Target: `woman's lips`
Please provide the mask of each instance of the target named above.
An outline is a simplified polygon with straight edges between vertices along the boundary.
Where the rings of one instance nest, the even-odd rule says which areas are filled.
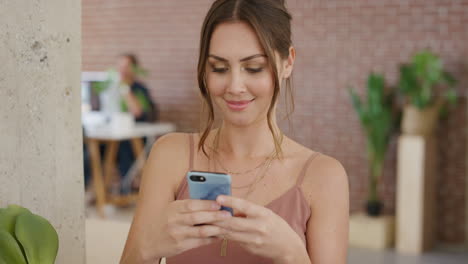
[[[254,99],[250,100],[234,101],[225,100],[229,108],[234,111],[241,111],[248,107],[248,106]]]

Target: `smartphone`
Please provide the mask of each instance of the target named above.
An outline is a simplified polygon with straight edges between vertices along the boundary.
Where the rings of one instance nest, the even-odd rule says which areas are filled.
[[[186,177],[188,182],[190,198],[192,199],[209,200],[216,200],[218,195],[231,195],[231,176],[228,174],[215,172],[193,171],[189,171]],[[220,210],[226,210],[233,214],[232,208],[222,206]]]

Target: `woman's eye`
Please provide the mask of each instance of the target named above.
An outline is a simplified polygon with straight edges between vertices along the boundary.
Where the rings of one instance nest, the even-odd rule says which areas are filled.
[[[220,73],[224,73],[229,69],[225,68],[221,68],[213,67],[212,70],[213,72]]]
[[[260,67],[261,68],[246,68],[246,71],[250,73],[258,73],[262,71],[264,69]]]

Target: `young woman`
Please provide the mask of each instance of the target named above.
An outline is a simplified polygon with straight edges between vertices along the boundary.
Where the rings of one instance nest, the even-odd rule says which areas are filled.
[[[349,206],[347,176],[341,164],[332,158],[309,149],[295,142],[283,134],[277,125],[275,115],[276,105],[280,91],[291,89],[290,80],[295,58],[295,51],[291,44],[290,16],[282,0],[218,0],[213,3],[205,19],[201,34],[198,79],[201,94],[208,106],[208,121],[203,131],[196,134],[170,134],[158,140],[155,144],[146,165],[138,205],[122,258],[121,263],[156,263],[164,256],[168,264],[179,263],[314,263],[346,263]],[[228,172],[232,177],[232,196],[218,196],[216,201],[189,200],[185,174],[190,170]],[[221,205],[234,208],[234,216],[219,210]],[[221,125],[215,126],[215,112],[221,116]]]

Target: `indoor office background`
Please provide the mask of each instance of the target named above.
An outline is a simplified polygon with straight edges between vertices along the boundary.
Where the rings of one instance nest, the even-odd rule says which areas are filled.
[[[459,103],[446,120],[442,120],[437,131],[437,148],[438,158],[436,204],[437,209],[436,218],[437,242],[444,245],[463,245],[466,240],[467,123],[466,96],[467,91],[468,31],[465,25],[468,21],[468,1],[335,1],[291,0],[286,2],[293,17],[293,42],[297,50],[297,59],[293,75],[296,109],[291,119],[292,130],[287,120],[282,122],[282,128],[291,133],[292,137],[304,145],[335,157],[342,162],[348,173],[350,184],[351,213],[362,210],[367,195],[368,163],[365,148],[365,136],[350,101],[348,87],[355,87],[360,94],[364,94],[368,73],[373,72],[384,74],[388,84],[394,86],[398,83],[398,65],[409,61],[415,52],[425,49],[430,49],[441,57],[447,70],[459,79],[456,88],[461,95]],[[103,70],[114,62],[116,54],[129,50],[135,51],[150,73],[146,80],[156,101],[160,103],[161,120],[175,122],[180,131],[196,131],[201,109],[197,95],[196,66],[200,26],[207,9],[212,1],[109,1],[99,2],[83,0],[83,71]],[[386,214],[395,214],[396,192],[396,158],[398,134],[391,141],[379,190],[384,201]]]
[[[293,75],[295,110],[289,120],[281,120],[280,125],[291,137],[307,147],[334,157],[342,163],[348,173],[350,188],[350,212],[352,216],[363,212],[368,193],[369,165],[366,152],[366,136],[352,105],[348,88],[353,87],[361,97],[366,95],[367,78],[371,72],[383,74],[388,87],[398,87],[400,64],[409,62],[415,53],[428,49],[440,57],[446,70],[457,80],[455,88],[459,96],[457,103],[445,119],[441,119],[433,136],[437,145],[426,155],[437,157],[433,172],[435,191],[432,196],[433,223],[434,246],[420,254],[405,254],[396,249],[395,227],[386,227],[386,223],[360,222],[352,224],[352,228],[362,228],[363,223],[368,223],[377,229],[389,228],[393,242],[389,242],[381,249],[350,243],[349,263],[468,263],[468,87],[468,0],[285,0],[292,15],[293,44],[298,52]],[[81,42],[72,48],[81,49],[80,58],[72,61],[72,65],[81,64],[80,72],[104,72],[115,65],[118,54],[131,52],[137,55],[142,66],[149,72],[143,79],[159,109],[159,122],[173,124],[177,132],[193,132],[198,130],[201,112],[200,97],[197,90],[196,69],[201,24],[212,0],[104,0],[68,0],[81,7],[81,16],[73,21],[81,24],[81,29],[73,28]],[[104,206],[104,218],[97,210],[94,189],[90,187],[84,197],[89,196],[85,203],[81,216],[86,225],[67,232],[67,237],[79,232],[79,243],[86,249],[87,263],[118,263],[134,210],[134,204]],[[395,133],[390,141],[378,190],[384,204],[384,215],[394,219],[391,225],[398,226],[397,217],[399,133]],[[26,194],[14,195],[7,190],[9,181],[5,180],[0,188],[0,208],[11,202],[25,204],[50,216],[56,227],[62,220],[60,211],[50,212]],[[0,178],[4,172],[5,179],[13,179],[17,166],[5,156],[0,162]],[[3,83],[0,75],[0,102],[12,103],[8,93],[21,97],[20,93],[3,88],[15,83],[9,79]],[[13,111],[15,118],[5,118],[4,124],[14,125],[17,119],[32,114],[9,108],[4,104],[1,112]],[[18,141],[18,136],[5,126],[6,136],[0,143],[14,153],[13,139]],[[43,0],[36,6],[27,8],[28,12],[39,13],[51,8],[45,5],[53,0]],[[15,33],[11,29],[0,29],[0,40],[13,39]],[[379,235],[362,233],[363,238],[383,240]],[[19,50],[16,57],[9,56],[6,62],[21,58]],[[77,83],[74,99],[81,97]],[[39,15],[37,21],[45,28],[51,25],[42,22]],[[4,41],[6,46],[13,50],[13,42]],[[0,2],[0,22],[2,12],[7,12]],[[0,72],[13,71],[1,65]],[[33,156],[26,161],[36,164]],[[19,11],[21,5],[10,4]],[[53,46],[46,46],[56,50],[62,47]],[[61,15],[73,14],[73,9]],[[81,131],[81,123],[74,128]],[[81,145],[72,147],[77,152]],[[58,59],[49,55],[50,61]]]

